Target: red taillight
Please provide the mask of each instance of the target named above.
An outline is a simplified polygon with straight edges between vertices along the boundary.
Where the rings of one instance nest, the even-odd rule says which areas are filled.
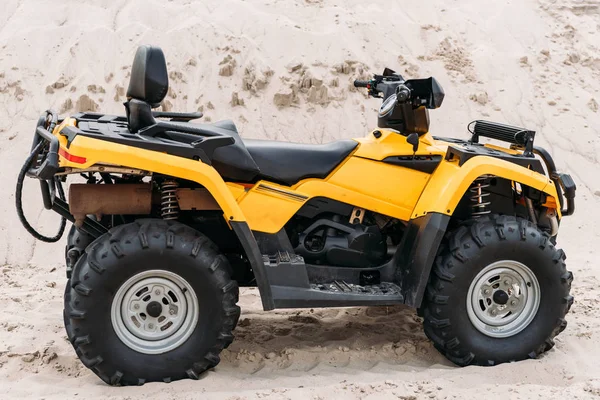
[[[86,163],[87,161],[85,157],[76,156],[69,153],[65,150],[63,148],[59,148],[59,155],[71,162],[82,164]]]

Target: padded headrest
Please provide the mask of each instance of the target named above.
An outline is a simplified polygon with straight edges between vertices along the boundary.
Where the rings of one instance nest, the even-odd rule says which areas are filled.
[[[168,76],[165,58],[163,52],[159,47],[155,47],[148,45],[141,45],[137,50],[133,63],[129,85],[127,92],[127,97],[144,101],[148,103],[153,107],[158,107],[166,95],[168,90]]]

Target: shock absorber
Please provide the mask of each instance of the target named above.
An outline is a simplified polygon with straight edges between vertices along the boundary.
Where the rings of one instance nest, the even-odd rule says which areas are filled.
[[[483,215],[490,214],[491,212],[489,206],[491,203],[488,198],[491,194],[486,190],[490,185],[490,176],[481,176],[474,181],[469,189],[470,193],[471,207],[471,216],[474,218],[478,218]]]
[[[176,195],[176,190],[179,185],[177,181],[173,180],[164,180],[161,185],[161,215],[163,219],[168,220],[174,220],[178,218],[179,214],[179,206],[178,201]]]

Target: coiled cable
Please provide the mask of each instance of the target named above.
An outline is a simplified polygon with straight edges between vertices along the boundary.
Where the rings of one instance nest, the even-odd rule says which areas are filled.
[[[33,228],[24,215],[22,203],[22,192],[24,180],[27,172],[46,142],[42,140],[37,145],[26,160],[18,175],[15,194],[15,198],[17,213],[20,221],[25,229],[35,238],[41,241],[51,243],[59,241],[63,235],[66,227],[66,218],[61,217],[58,233],[54,236],[50,237],[42,235]],[[64,201],[65,200],[65,196],[62,184],[57,177],[53,177],[53,181],[56,187],[60,199]]]

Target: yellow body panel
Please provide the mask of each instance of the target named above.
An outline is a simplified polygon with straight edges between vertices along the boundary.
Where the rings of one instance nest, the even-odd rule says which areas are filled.
[[[308,179],[300,182],[291,188],[267,182],[258,182],[240,201],[240,206],[252,230],[270,233],[274,233],[280,230],[308,199],[315,197],[325,197],[403,220],[408,220],[415,205],[429,178],[429,174],[380,162],[357,157],[351,157],[326,179]],[[276,190],[263,190],[264,186]]]
[[[228,188],[231,192],[235,199],[239,202],[239,200],[246,192],[246,188],[242,185],[230,182],[226,182],[226,184]]]
[[[473,157],[460,167],[457,161],[452,162],[442,161],[435,171],[416,205],[412,218],[418,217],[431,212],[436,212],[451,215],[465,192],[473,181],[483,175],[493,175],[515,181],[539,190],[548,194],[554,198],[557,198],[556,190],[549,178],[533,171],[506,161],[489,157]]]
[[[287,187],[267,182],[261,181],[245,194],[239,201],[240,208],[246,217],[247,222],[252,230],[270,233],[277,233],[285,224],[302,206],[309,197],[301,195],[298,191],[291,190]],[[296,196],[291,196],[292,192]]]
[[[213,196],[223,211],[225,219],[235,221],[245,221],[245,218],[232,192],[214,168],[201,162],[154,151],[147,150],[101,140],[94,139],[78,135],[67,149],[67,138],[61,135],[57,135],[60,141],[61,148],[71,154],[87,158],[85,163],[73,163],[60,156],[60,167],[88,168],[95,164],[109,164],[120,165],[167,175],[174,176],[196,182],[204,186]],[[56,128],[55,132],[59,132],[64,125],[74,125],[75,121],[67,118],[61,125]]]
[[[331,184],[346,189],[351,192],[368,197],[370,201],[359,204],[354,201],[344,201],[351,204],[377,212],[383,208],[390,209],[391,205],[394,209],[393,216],[400,219],[407,220],[430,176],[429,174],[411,169],[357,157],[353,157],[326,181]]]
[[[406,141],[406,137],[399,134],[393,131],[384,129],[380,129],[381,137],[377,138],[372,134],[357,140],[360,144],[359,149],[354,154],[355,156],[377,160],[382,160],[388,157],[402,155],[413,155],[413,146]],[[419,147],[415,155],[444,155],[446,150],[445,144],[440,145],[435,141],[431,135],[428,133],[421,136]]]
[[[222,209],[226,220],[246,221],[251,230],[276,234],[310,198],[325,197],[406,221],[433,212],[451,215],[466,191],[474,180],[483,175],[494,175],[527,185],[546,193],[555,201],[558,197],[554,186],[548,177],[506,161],[489,157],[473,157],[461,166],[455,161],[442,160],[434,172],[430,174],[382,162],[387,157],[412,155],[412,145],[408,144],[405,137],[389,130],[381,129],[381,135],[378,139],[372,134],[358,140],[358,149],[344,161],[326,179],[306,179],[290,187],[279,185],[271,182],[261,181],[253,185],[225,182],[214,168],[199,161],[82,136],[77,136],[67,149],[67,138],[59,134],[63,126],[76,124],[75,119],[69,118],[55,129],[54,134],[59,138],[62,151],[87,159],[84,163],[74,163],[61,156],[60,167],[87,168],[95,164],[115,164],[176,177],[196,182],[208,189]],[[442,140],[434,140],[430,134],[421,135],[417,156],[435,155],[445,156],[448,144]],[[489,145],[490,147],[512,153],[516,151]]]

